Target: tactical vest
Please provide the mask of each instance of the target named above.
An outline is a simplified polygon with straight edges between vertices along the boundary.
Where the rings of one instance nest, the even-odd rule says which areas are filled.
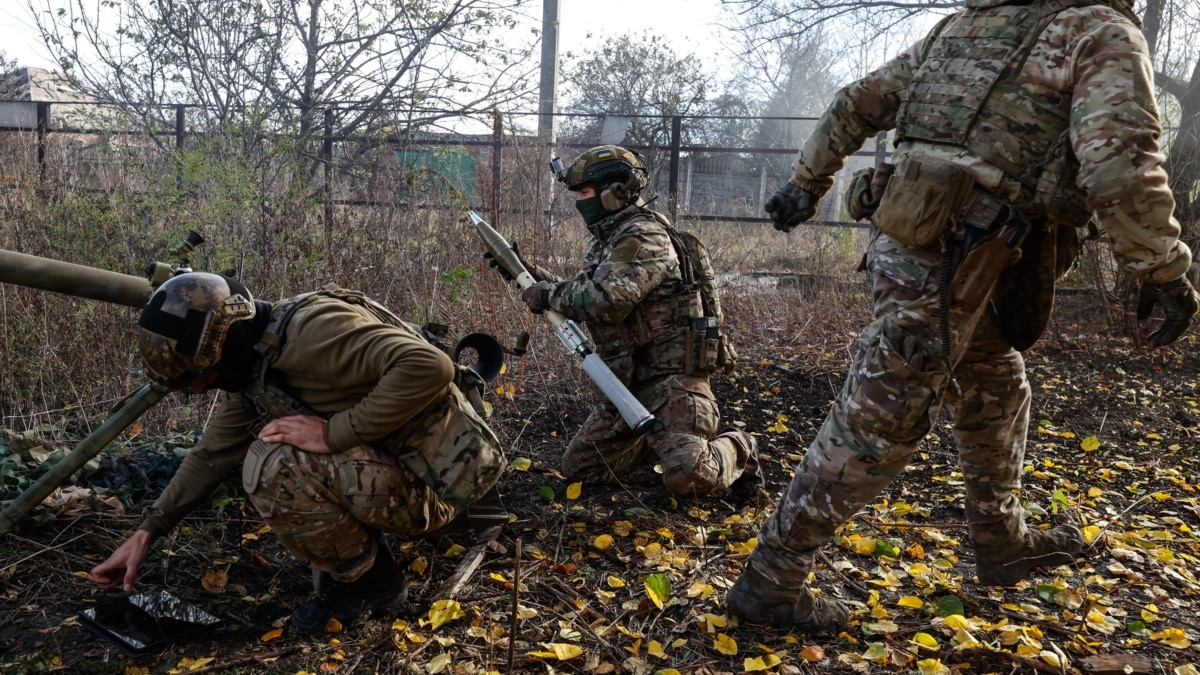
[[[906,91],[897,114],[897,141],[914,140],[964,147],[1021,184],[1021,194],[1012,205],[1033,225],[1021,246],[1023,256],[1000,274],[992,299],[1006,338],[1017,351],[1030,347],[1046,328],[1053,305],[1055,283],[1072,267],[1080,249],[1080,229],[1087,226],[1088,236],[1097,236],[1092,213],[1075,181],[1080,167],[1069,139],[1071,95],[1047,97],[1025,89],[1016,81],[1040,35],[1061,11],[1072,7],[1098,5],[1109,7],[1136,25],[1141,24],[1123,0],[1033,0],[1027,3],[968,9],[947,19]]]
[[[395,457],[433,490],[441,500],[457,508],[466,507],[481,498],[498,480],[506,462],[498,441],[463,394],[463,389],[474,387],[481,391],[486,382],[473,370],[456,364],[454,384],[445,398],[386,437],[373,442],[372,446]],[[382,323],[410,331],[446,351],[446,346],[422,329],[399,318],[386,307],[357,292],[330,285],[319,291],[303,294],[276,304],[261,338],[254,348],[260,355],[256,373],[242,395],[254,403],[262,427],[272,419],[298,414],[328,418],[328,414],[319,413],[290,392],[279,380],[272,367],[283,347],[286,329],[295,312],[317,298],[332,298],[365,308]],[[429,440],[443,441],[432,447],[420,442]]]
[[[620,229],[647,217],[652,218],[666,230],[679,261],[681,277],[676,290],[667,296],[640,304],[619,324],[589,323],[588,328],[599,354],[618,377],[627,382],[642,383],[663,376],[680,373],[697,376],[733,370],[737,353],[720,331],[723,317],[711,262],[704,244],[692,234],[676,230],[662,215],[649,209],[619,224],[611,236],[619,239]]]
[[[1095,0],[1037,0],[1027,4],[1009,4],[969,10],[952,16],[943,27],[907,89],[897,115],[897,140],[917,140],[964,147],[1022,184],[1022,197],[1015,205],[1031,222],[1046,218],[1049,225],[1084,226],[1092,215],[1075,181],[1080,166],[1072,153],[1068,133],[1071,97],[1045,98],[1019,85],[1016,80],[1040,35],[1058,13],[1072,6],[1103,4]]]

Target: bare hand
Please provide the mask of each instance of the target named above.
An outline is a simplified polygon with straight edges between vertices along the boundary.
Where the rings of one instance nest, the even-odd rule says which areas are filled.
[[[333,451],[327,445],[325,439],[325,433],[326,420],[318,417],[297,415],[275,419],[268,423],[258,435],[263,442],[288,444],[307,452],[318,454],[329,454]]]
[[[91,570],[92,579],[104,590],[109,590],[120,584],[125,592],[132,592],[140,566],[147,556],[153,539],[148,531],[139,529],[103,562]]]

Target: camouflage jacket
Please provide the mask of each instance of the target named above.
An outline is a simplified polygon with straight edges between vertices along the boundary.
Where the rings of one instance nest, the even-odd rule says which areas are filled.
[[[1161,132],[1148,47],[1139,27],[1131,19],[1102,3],[1065,8],[1041,32],[1015,80],[1041,96],[1069,101],[1071,151],[1079,165],[1077,184],[1086,194],[1087,204],[1111,239],[1114,255],[1130,277],[1160,284],[1180,277],[1191,264],[1191,251],[1178,238],[1181,229],[1173,216],[1174,205],[1157,140]],[[820,195],[830,190],[833,176],[866,139],[896,126],[896,117],[914,76],[952,15],[938,24],[925,38],[862,79],[840,90],[793,164],[793,182]],[[1016,179],[962,147],[914,140],[899,143],[896,153],[918,151],[971,167],[979,187],[1016,202],[1022,187]],[[966,13],[1006,4],[1007,0],[968,0]]]
[[[588,226],[595,239],[584,260],[584,267],[572,279],[559,283],[549,297],[549,308],[571,319],[585,323],[596,344],[597,351],[622,381],[650,379],[657,375],[682,371],[682,352],[668,354],[666,345],[676,337],[681,344],[688,314],[702,315],[698,292],[682,293],[683,281],[679,256],[666,230],[649,210],[637,209],[630,215],[617,214]],[[634,354],[637,348],[652,343],[664,347],[652,354]]]
[[[449,357],[415,332],[383,324],[365,308],[330,299],[319,299],[297,310],[285,330],[286,339],[272,368],[281,384],[318,413],[329,417],[325,430],[326,443],[334,453],[382,439],[399,430],[413,429],[418,445],[439,447],[445,439],[423,428],[441,425],[444,431],[459,426],[446,417],[468,417],[471,429],[486,429],[454,386],[455,367]],[[221,481],[245,461],[261,416],[247,396],[222,391],[218,398],[218,409],[160,497],[146,511],[142,528],[159,537],[168,532],[190,511],[209,497]]]

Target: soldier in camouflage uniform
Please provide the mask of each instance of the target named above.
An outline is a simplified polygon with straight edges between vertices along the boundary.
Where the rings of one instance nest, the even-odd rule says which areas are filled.
[[[864,332],[847,380],[779,505],[762,527],[757,547],[727,598],[728,609],[750,621],[818,633],[836,633],[847,625],[848,612],[838,601],[813,594],[807,585],[815,552],[860,508],[874,499],[905,466],[944,402],[952,411],[966,497],[965,506],[980,584],[1013,586],[1038,567],[1071,563],[1083,544],[1076,526],[1028,530],[1018,496],[1030,406],[1030,391],[1021,354],[1043,330],[1056,278],[1069,267],[1078,243],[1074,232],[1093,216],[1110,238],[1116,259],[1130,277],[1141,281],[1140,320],[1159,304],[1166,318],[1148,342],[1161,347],[1180,337],[1197,311],[1197,294],[1186,277],[1192,254],[1182,241],[1156,140],[1160,132],[1147,45],[1125,0],[967,0],[967,9],[944,19],[922,40],[874,72],[840,91],[793,164],[794,176],[765,205],[777,228],[786,232],[810,217],[846,158],[880,130],[897,129],[894,172],[882,195],[855,194],[854,201],[878,208],[865,263],[873,281],[874,321]],[[978,281],[975,294],[961,294],[957,284]]]
[[[273,305],[254,300],[238,280],[211,274],[190,273],[173,277],[157,289],[139,318],[139,347],[151,376],[172,388],[220,389],[217,411],[135,534],[91,573],[101,587],[131,589],[153,542],[170,531],[240,466],[248,497],[287,550],[306,565],[333,578],[317,599],[294,610],[293,625],[305,632],[322,632],[331,617],[348,624],[361,614],[394,607],[404,598],[404,577],[379,534],[419,535],[443,528],[496,483],[505,464],[496,438],[455,384],[457,369],[448,356],[403,322],[380,320],[386,311],[357,294],[339,290],[308,294]],[[440,494],[427,469],[439,459],[468,466],[459,483]]]
[[[576,205],[595,241],[584,261],[584,268],[570,280],[562,281],[538,268],[532,268],[540,281],[524,290],[523,299],[534,313],[549,309],[586,325],[599,354],[614,373],[658,420],[644,438],[634,434],[610,402],[600,402],[568,445],[560,470],[571,480],[608,483],[649,458],[662,466],[664,484],[672,494],[702,497],[731,487],[739,498],[752,495],[761,481],[754,437],[736,429],[717,434],[721,416],[709,384],[709,373],[733,365],[724,338],[715,338],[721,318],[719,303],[710,278],[686,285],[684,266],[696,262],[681,238],[689,235],[675,231],[662,215],[644,207],[640,195],[646,184],[645,170],[635,154],[619,146],[601,146],[584,152],[561,178],[576,195]],[[689,336],[693,325],[707,325]]]

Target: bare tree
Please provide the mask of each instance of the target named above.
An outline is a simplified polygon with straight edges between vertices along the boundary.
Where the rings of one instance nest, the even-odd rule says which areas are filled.
[[[565,112],[584,115],[567,124],[566,134],[590,140],[598,138],[602,119],[608,115],[630,119],[624,143],[635,145],[667,144],[671,133],[671,115],[703,115],[707,110],[709,93],[713,86],[713,78],[696,55],[679,56],[660,35],[646,34],[608,42],[602,49],[564,64],[563,71],[567,80]],[[690,141],[693,121],[689,120],[682,132]]]
[[[171,103],[197,104],[215,125],[245,124],[297,131],[302,136],[319,127],[324,108],[337,104],[337,130],[347,134],[384,128],[412,128],[467,111],[486,108],[525,96],[534,79],[526,77],[537,65],[527,59],[538,38],[515,30],[526,0],[98,0],[71,0],[59,10],[51,0],[27,0],[47,47],[68,74],[101,100],[154,121],[163,116],[162,106]]]
[[[1167,139],[1169,149],[1166,167],[1170,177],[1170,184],[1177,203],[1176,214],[1185,228],[1185,238],[1194,250],[1200,249],[1200,161],[1200,46],[1200,8],[1194,3],[1181,0],[1147,0],[1143,13],[1144,31],[1155,61],[1155,80],[1157,87],[1173,101],[1169,106],[1161,95],[1159,99],[1166,109],[1166,117],[1176,123],[1176,128],[1168,130]]]
[[[4,50],[0,49],[0,74],[8,73],[18,68],[19,64],[18,60],[14,58],[10,58]]]

